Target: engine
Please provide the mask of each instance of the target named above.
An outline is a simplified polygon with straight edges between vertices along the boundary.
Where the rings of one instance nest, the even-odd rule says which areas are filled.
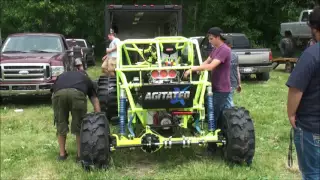
[[[179,124],[179,119],[175,116],[166,111],[150,111],[148,117],[148,121],[147,123],[150,127],[158,132],[163,135],[167,135],[170,136],[174,132],[174,128],[178,126]]]
[[[179,76],[180,76],[180,72],[176,70],[172,69],[170,70],[153,70],[150,74],[149,83],[155,84],[172,83],[178,82],[180,81]],[[162,53],[161,51],[161,56],[162,66],[165,67],[169,67],[176,66],[179,61],[177,60],[181,58],[181,53],[177,51],[174,44],[165,44]]]
[[[178,72],[175,70],[153,70],[150,74],[149,83],[154,84],[165,84],[178,82],[178,76],[179,72]]]

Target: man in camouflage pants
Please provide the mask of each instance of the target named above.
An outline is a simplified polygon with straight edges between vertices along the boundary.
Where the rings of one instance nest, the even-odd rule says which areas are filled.
[[[87,113],[87,96],[89,97],[94,107],[94,112],[100,112],[100,107],[98,99],[92,82],[88,76],[85,71],[82,70],[80,63],[76,64],[78,70],[65,72],[63,74],[59,75],[53,87],[53,91],[52,102],[54,113],[54,120],[57,130],[58,141],[60,149],[58,160],[66,160],[68,155],[67,151],[65,149],[66,137],[69,130],[69,113],[70,111],[72,116],[71,129],[71,133],[76,135],[77,147],[77,161],[79,160],[80,154],[80,130],[83,116]]]

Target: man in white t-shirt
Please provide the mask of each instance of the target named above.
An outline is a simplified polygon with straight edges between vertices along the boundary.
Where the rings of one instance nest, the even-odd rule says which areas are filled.
[[[115,33],[112,32],[108,34],[108,37],[111,42],[109,45],[109,48],[106,49],[106,53],[108,53],[102,58],[103,62],[101,68],[102,66],[102,71],[105,75],[110,76],[115,76],[115,70],[117,59],[117,46],[120,41],[119,38],[117,38]]]

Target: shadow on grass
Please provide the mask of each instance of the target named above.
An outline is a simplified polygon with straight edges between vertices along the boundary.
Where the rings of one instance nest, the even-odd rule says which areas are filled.
[[[118,150],[112,153],[111,158],[112,156],[112,162],[111,166],[116,168],[131,167],[140,168],[138,169],[145,168],[150,168],[154,166],[158,166],[160,168],[172,169],[178,166],[183,166],[183,164],[188,164],[191,162],[206,160],[211,160],[217,163],[223,162],[222,154],[220,150],[218,150],[211,156],[201,156],[196,155],[205,152],[206,148],[199,148],[195,146],[188,148],[182,148],[182,146],[175,146],[170,149],[166,149],[162,148],[157,152],[151,154],[143,152],[139,147],[133,150],[128,149],[124,149]]]
[[[289,73],[287,72],[286,72],[285,68],[277,68],[272,71],[283,73]]]
[[[256,77],[251,75],[252,76],[245,77],[241,77],[241,83],[250,84],[262,84],[266,82],[267,81],[262,81],[257,79]]]
[[[139,148],[131,149],[127,148],[123,149],[119,149],[111,153],[111,158],[109,166],[109,170],[113,169],[117,171],[127,171],[138,170],[142,172],[147,171],[153,169],[174,169],[179,166],[183,166],[194,162],[199,162],[208,160],[217,163],[223,163],[227,164],[222,157],[222,152],[219,148],[212,156],[205,156],[201,157],[196,155],[196,153],[201,153],[205,151],[205,148],[200,148],[196,146],[192,146],[189,148],[182,148],[182,146],[175,146],[170,149],[166,149],[162,148],[157,152],[153,153],[146,153]],[[45,154],[44,160],[49,161],[56,161],[58,153],[58,149],[50,150],[50,153]],[[69,156],[67,161],[73,161],[75,164],[75,159],[76,153],[75,149],[68,149]],[[94,169],[98,172],[103,172],[103,169]],[[82,168],[80,164],[80,168]]]

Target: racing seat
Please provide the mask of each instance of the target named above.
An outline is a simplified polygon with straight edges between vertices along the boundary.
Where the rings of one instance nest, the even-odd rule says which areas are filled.
[[[163,45],[163,49],[161,53],[161,56],[162,62],[166,62],[167,60],[175,62],[178,62],[179,60],[179,56],[181,59],[181,50],[177,50],[175,46],[175,44],[171,44],[165,43]]]

